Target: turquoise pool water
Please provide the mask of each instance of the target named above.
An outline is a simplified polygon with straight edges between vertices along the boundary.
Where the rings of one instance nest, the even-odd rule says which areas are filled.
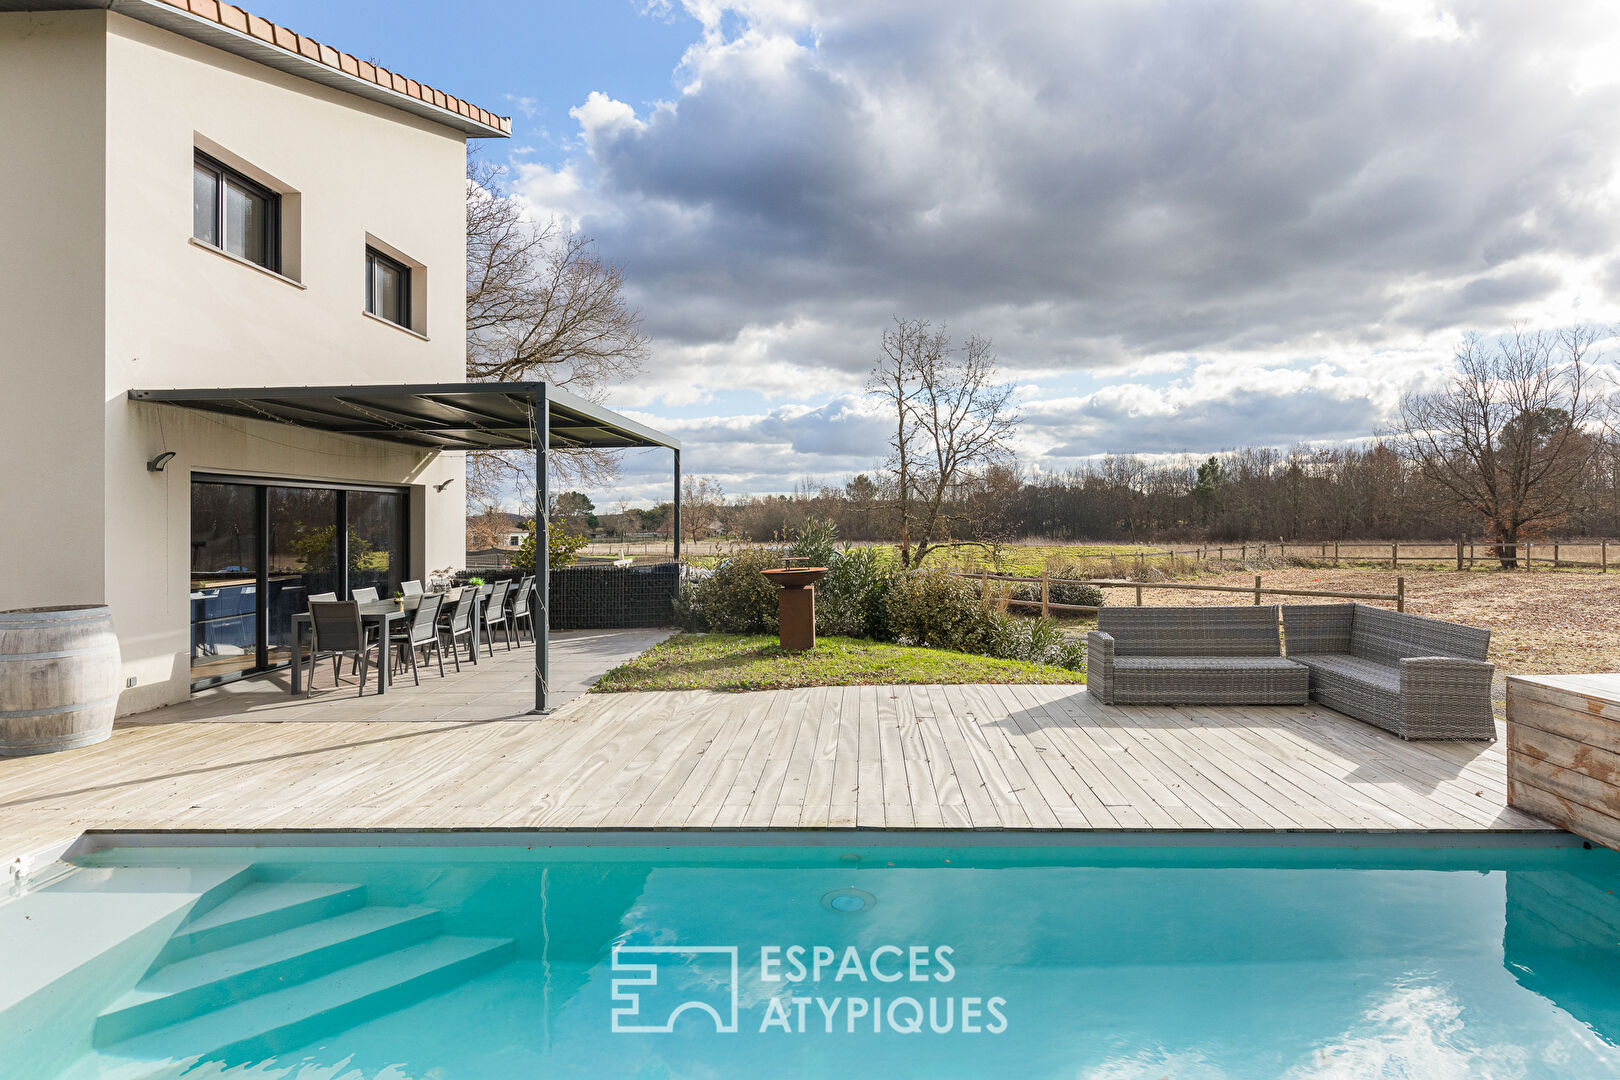
[[[192,1075],[330,1080],[530,1080],[541,1077],[977,1077],[1220,1080],[1259,1078],[1613,1078],[1620,1075],[1620,855],[1587,849],[1409,850],[1292,848],[861,847],[301,848],[109,851],[84,861],[102,866],[207,864],[244,869],[169,939],[135,987],[106,987],[98,1043],[69,1068],[70,1077],[170,1075],[196,1062]]]

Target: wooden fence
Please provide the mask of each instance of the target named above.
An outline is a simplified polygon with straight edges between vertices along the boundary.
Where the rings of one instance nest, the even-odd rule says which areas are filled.
[[[1454,564],[1456,570],[1472,569],[1478,563],[1497,563],[1507,554],[1529,570],[1538,563],[1551,569],[1590,568],[1606,574],[1610,561],[1608,549],[1612,542],[1605,539],[1584,539],[1532,542],[1507,545],[1464,539],[1453,541],[1282,541],[1199,546],[1186,549],[1122,553],[1121,558],[1134,559],[1141,565],[1155,557],[1183,557],[1200,561],[1275,557],[1281,559],[1291,557],[1329,562],[1333,565],[1374,562],[1396,568],[1402,563]],[[1574,557],[1576,552],[1587,554],[1587,558]]]
[[[1405,612],[1405,577],[1396,577],[1395,592],[1388,594],[1278,588],[1263,586],[1263,575],[1255,575],[1253,586],[1218,585],[1181,582],[1141,582],[1113,579],[1079,579],[1055,578],[1044,572],[1039,579],[982,571],[977,574],[960,573],[956,576],[979,580],[982,596],[1002,607],[1014,606],[1038,608],[1043,617],[1055,613],[1095,614],[1100,609],[1096,606],[1057,603],[1051,600],[1051,586],[1055,584],[1079,584],[1105,588],[1134,588],[1136,606],[1144,606],[1144,590],[1154,589],[1234,593],[1252,596],[1254,605],[1261,605],[1263,596],[1290,596],[1394,603],[1397,611]],[[991,597],[990,582],[1040,585],[1040,600],[1022,599],[1007,596]]]

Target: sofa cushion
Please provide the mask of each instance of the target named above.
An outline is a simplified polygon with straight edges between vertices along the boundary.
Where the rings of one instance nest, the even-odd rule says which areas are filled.
[[[1145,704],[1297,704],[1308,701],[1309,673],[1304,667],[1280,657],[1183,656],[1179,657],[1117,657],[1114,663],[1110,691],[1114,702]]]
[[[1328,674],[1344,680],[1356,682],[1392,693],[1399,693],[1400,676],[1398,667],[1350,654],[1306,654],[1294,657],[1295,661],[1308,667],[1314,676],[1319,673]]]
[[[1136,671],[1147,672],[1177,671],[1195,673],[1235,670],[1250,671],[1287,671],[1299,668],[1298,664],[1281,657],[1174,656],[1170,657],[1132,657],[1116,657],[1114,665],[1116,673]]]
[[[1490,631],[1450,622],[1358,604],[1355,608],[1349,651],[1366,659],[1393,665],[1403,658],[1441,656],[1475,660],[1487,659]]]
[[[1281,635],[1276,606],[1239,606],[1177,607],[1102,607],[1098,614],[1098,630],[1114,637],[1116,657],[1281,657]]]

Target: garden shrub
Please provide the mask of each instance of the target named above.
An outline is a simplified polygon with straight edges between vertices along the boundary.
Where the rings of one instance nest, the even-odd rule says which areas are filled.
[[[1046,664],[1076,670],[1084,668],[1084,648],[1080,642],[1066,635],[1055,620],[1048,618],[1022,618],[997,613],[995,617],[995,629],[987,654],[999,658]]]
[[[909,644],[951,649],[982,654],[996,633],[995,614],[981,596],[976,582],[939,570],[918,570],[896,576],[888,592],[886,604],[890,627],[896,638]]]
[[[829,572],[816,587],[816,620],[818,634],[869,638],[880,641],[892,640],[887,602],[888,595],[897,574],[885,552],[877,548],[857,548],[846,546],[833,553],[827,561]]]
[[[768,548],[745,548],[728,555],[706,574],[689,578],[683,585],[680,598],[680,614],[693,628],[725,633],[751,634],[776,632],[778,628],[778,589],[760,571],[782,566],[781,552]]]

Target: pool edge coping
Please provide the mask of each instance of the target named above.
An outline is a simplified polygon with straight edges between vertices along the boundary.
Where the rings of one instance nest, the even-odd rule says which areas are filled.
[[[1590,841],[1564,830],[1274,830],[874,829],[651,829],[637,828],[575,829],[479,828],[284,829],[88,830],[67,844],[54,844],[35,853],[40,868],[56,861],[119,848],[477,847],[870,847],[1298,847],[1420,849],[1550,849],[1591,847]]]

